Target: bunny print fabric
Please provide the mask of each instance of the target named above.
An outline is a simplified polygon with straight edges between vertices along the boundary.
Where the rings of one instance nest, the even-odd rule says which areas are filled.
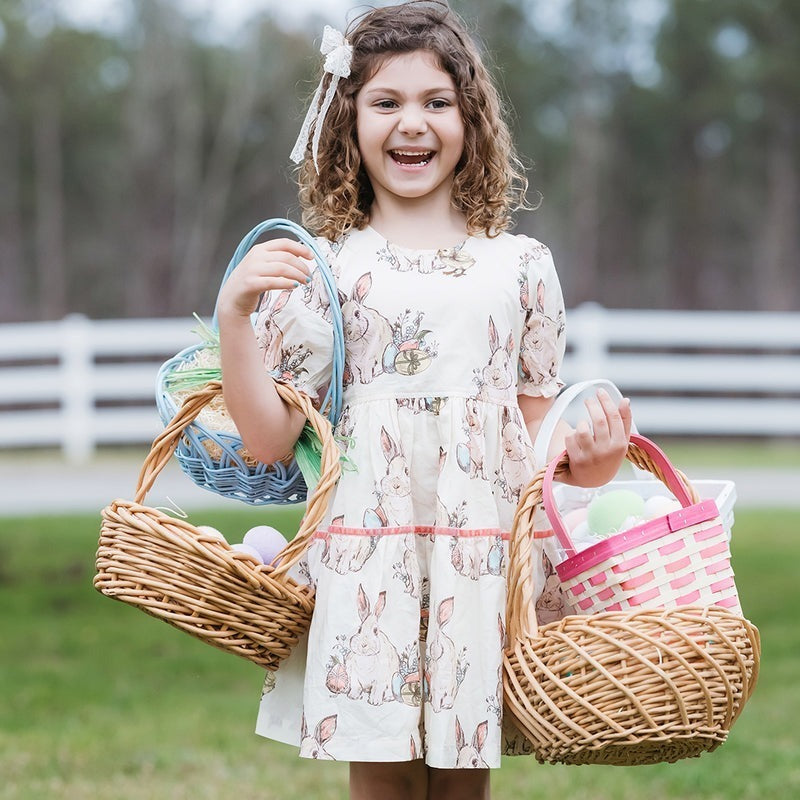
[[[564,310],[560,288],[549,250],[531,238],[504,234],[492,239],[474,235],[455,247],[428,252],[394,247],[369,226],[334,243],[320,242],[337,282],[343,314],[346,353],[343,412],[335,433],[347,460],[327,514],[294,577],[316,587],[316,607],[309,634],[276,673],[267,675],[257,723],[258,734],[299,745],[301,756],[352,761],[400,761],[420,758],[437,768],[498,767],[501,754],[530,752],[521,736],[503,724],[501,665],[505,614],[507,543],[516,503],[535,472],[531,444],[517,402],[517,394],[552,397],[562,386],[558,373],[564,351]],[[309,286],[290,292],[275,292],[266,297],[255,328],[266,366],[277,379],[290,381],[313,397],[323,396],[330,373],[332,331],[327,300],[316,272]],[[542,597],[539,604],[555,615],[553,597]],[[546,584],[542,565],[537,585]]]

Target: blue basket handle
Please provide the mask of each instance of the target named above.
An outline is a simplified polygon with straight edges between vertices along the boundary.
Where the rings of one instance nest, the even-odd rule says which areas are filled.
[[[237,247],[222,279],[221,286],[225,283],[233,271],[263,234],[269,231],[278,230],[290,233],[311,250],[320,273],[329,300],[333,330],[333,352],[331,381],[322,404],[323,409],[328,408],[327,415],[334,427],[339,419],[342,407],[343,379],[345,355],[342,315],[334,277],[314,238],[301,226],[287,219],[273,218],[258,224],[243,238]],[[217,305],[215,305],[211,326],[218,331]]]

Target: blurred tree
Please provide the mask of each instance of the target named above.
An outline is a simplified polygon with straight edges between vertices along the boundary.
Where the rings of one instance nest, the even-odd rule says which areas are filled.
[[[518,230],[543,238],[556,253],[568,306],[591,298],[609,306],[795,309],[799,305],[800,130],[800,5],[790,0],[497,0],[451,0],[479,35],[508,100],[519,150],[531,171],[530,201],[544,200],[535,213],[520,213]],[[211,38],[202,18],[188,16],[170,0],[131,0],[129,18],[116,30],[76,30],[57,16],[53,0],[0,0],[0,319],[53,318],[75,309],[96,316],[209,313],[230,254],[243,234],[264,217],[299,214],[287,156],[318,76],[320,22],[342,23],[323,10],[301,30],[284,28],[268,13],[255,18],[243,34],[224,43]]]

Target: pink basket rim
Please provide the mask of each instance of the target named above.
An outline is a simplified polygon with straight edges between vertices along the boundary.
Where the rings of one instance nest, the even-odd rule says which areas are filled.
[[[640,525],[607,538],[577,553],[556,566],[557,574],[562,581],[570,580],[581,573],[612,557],[619,555],[632,548],[695,525],[720,517],[715,499],[708,499],[646,522]]]

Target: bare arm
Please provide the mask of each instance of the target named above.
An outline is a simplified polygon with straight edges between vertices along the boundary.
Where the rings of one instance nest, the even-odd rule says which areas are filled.
[[[305,423],[305,415],[287,406],[277,393],[274,381],[265,369],[250,320],[261,294],[272,289],[293,289],[306,282],[309,276],[309,265],[303,260],[313,257],[308,247],[291,240],[279,239],[255,246],[239,264],[221,290],[218,303],[218,318],[220,334],[223,393],[226,405],[248,451],[263,463],[273,463],[290,453]]]
[[[617,408],[612,399],[604,390],[600,390],[596,397],[586,401],[591,421],[581,420],[574,431],[561,420],[557,426],[548,451],[548,460],[567,450],[570,462],[569,471],[559,479],[568,484],[587,487],[601,486],[611,480],[618,470],[627,451],[631,425],[630,401],[625,397]],[[531,440],[535,439],[545,415],[554,402],[554,398],[542,398],[519,395],[518,400]]]

